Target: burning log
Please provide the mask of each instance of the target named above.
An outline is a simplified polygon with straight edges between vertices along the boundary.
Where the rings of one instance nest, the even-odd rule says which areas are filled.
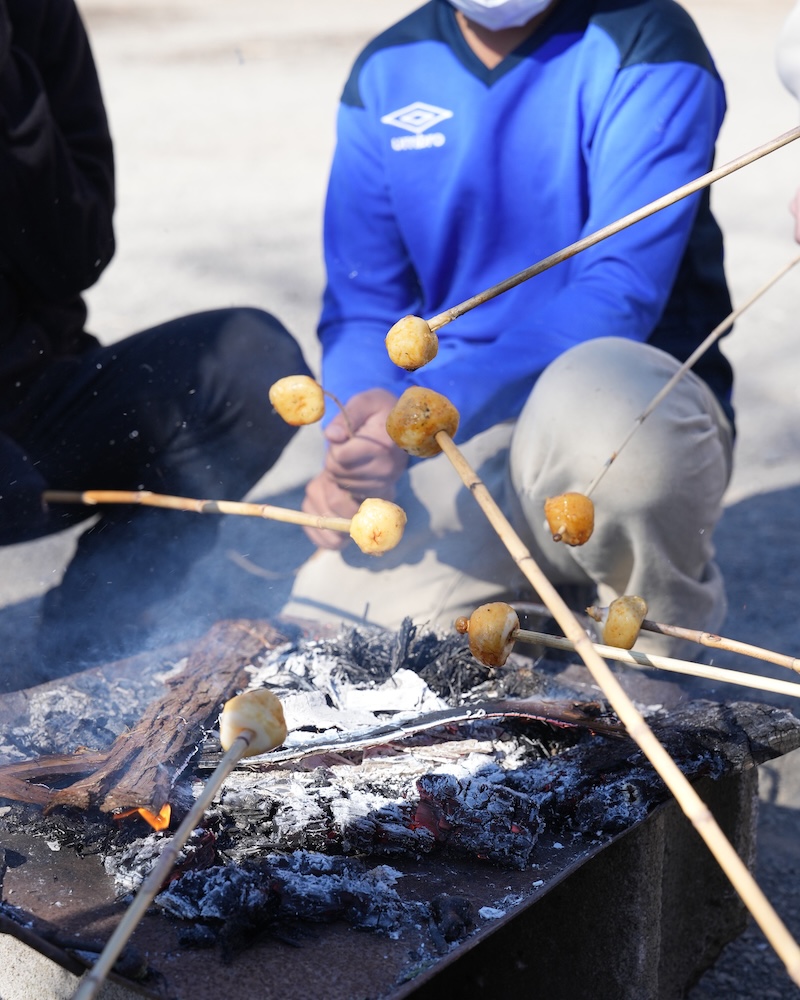
[[[0,766],[0,796],[15,801],[41,805],[48,811],[60,806],[111,813],[129,809],[145,809],[157,815],[167,803],[174,781],[202,740],[206,729],[214,725],[221,704],[247,683],[243,668],[259,653],[285,642],[287,637],[267,622],[245,622],[227,621],[216,624],[194,648],[182,673],[168,681],[168,696],[154,700],[136,725],[120,735],[108,751],[84,751],[73,754],[61,754]],[[73,775],[84,775],[64,789],[52,790],[40,783],[47,779]]]

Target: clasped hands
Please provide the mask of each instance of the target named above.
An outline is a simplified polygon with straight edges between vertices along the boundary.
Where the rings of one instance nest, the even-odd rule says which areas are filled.
[[[353,430],[352,438],[341,412],[334,418],[325,430],[328,449],[323,470],[308,483],[302,507],[304,513],[353,517],[364,498],[373,497],[391,500],[395,497],[397,482],[407,466],[408,456],[390,440],[385,428],[386,418],[398,398],[384,389],[371,389],[353,396],[345,407]],[[340,532],[306,527],[306,534],[318,547],[341,550],[350,539]]]

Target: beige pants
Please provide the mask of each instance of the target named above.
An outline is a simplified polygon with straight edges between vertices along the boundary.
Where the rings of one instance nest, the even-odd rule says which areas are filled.
[[[645,597],[651,619],[714,631],[722,625],[726,608],[723,583],[714,559],[712,536],[731,471],[732,435],[730,425],[711,391],[694,374],[687,375],[643,423],[593,493],[596,517],[594,534],[583,547],[554,543],[544,524],[544,498],[569,490],[585,491],[610,454],[617,449],[645,407],[678,367],[674,358],[654,348],[619,338],[606,338],[575,347],[555,361],[539,379],[516,424],[500,424],[471,439],[462,449],[553,583],[595,584],[602,605],[627,592]],[[448,629],[457,615],[470,613],[478,604],[500,599],[538,600],[444,455],[414,463],[401,483],[397,501],[408,513],[408,526],[399,548],[380,557],[365,557],[352,544],[342,553],[319,550],[301,569],[284,614],[324,621],[368,622],[394,628],[406,617]],[[679,654],[674,644],[642,635],[636,647]]]

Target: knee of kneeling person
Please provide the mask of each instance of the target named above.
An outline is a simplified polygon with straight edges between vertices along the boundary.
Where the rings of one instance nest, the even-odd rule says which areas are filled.
[[[246,362],[248,366],[259,368],[263,365],[273,369],[277,372],[275,379],[287,374],[310,374],[299,343],[283,324],[272,314],[254,307],[238,307],[228,310],[226,318],[220,329],[220,335],[217,342],[217,349],[222,358],[236,364]]]

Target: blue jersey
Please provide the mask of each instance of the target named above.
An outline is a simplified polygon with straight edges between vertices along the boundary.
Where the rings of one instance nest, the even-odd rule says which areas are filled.
[[[460,440],[519,413],[540,371],[567,348],[591,338],[613,335],[653,343],[683,360],[731,309],[724,275],[722,237],[710,212],[707,192],[690,197],[498,296],[441,328],[437,359],[412,374],[393,366],[383,343],[390,326],[408,312],[430,318],[710,170],[725,106],[724,90],[705,45],[687,13],[670,0],[562,0],[532,37],[490,71],[468,47],[447,1],[433,0],[376,38],[358,57],[342,95],[325,215],[326,288],[319,329],[325,387],[343,399],[378,386],[399,393],[414,383],[445,394],[461,413]],[[731,369],[717,347],[695,366],[730,412]]]

